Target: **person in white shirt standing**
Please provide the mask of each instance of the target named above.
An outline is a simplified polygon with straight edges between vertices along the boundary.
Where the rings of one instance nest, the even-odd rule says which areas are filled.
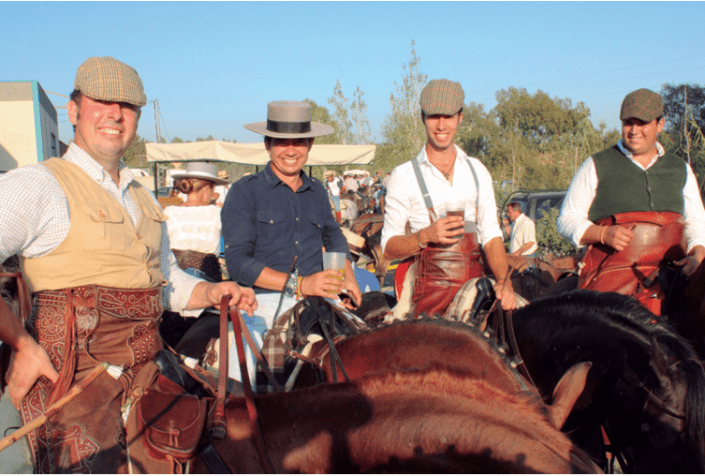
[[[491,176],[485,166],[477,159],[469,157],[453,143],[456,133],[463,119],[464,91],[459,83],[443,79],[430,81],[422,91],[420,100],[421,116],[427,135],[427,143],[416,158],[393,169],[387,192],[382,247],[386,259],[415,258],[424,269],[421,274],[417,268],[417,276],[424,275],[430,278],[416,284],[412,300],[416,312],[443,313],[460,287],[468,280],[483,274],[480,258],[480,243],[486,256],[488,265],[497,280],[494,289],[505,310],[516,308],[516,299],[508,275],[506,252],[497,218],[497,211]],[[446,216],[446,202],[459,201],[464,204],[464,216]],[[407,235],[405,231],[407,220],[410,224],[412,235]]]
[[[341,211],[340,194],[343,187],[343,180],[336,176],[334,170],[326,170],[324,173],[325,180],[324,184],[334,205],[335,211],[336,221],[341,222]]]
[[[510,254],[515,255],[530,256],[534,256],[538,248],[535,228],[535,224],[531,218],[523,214],[521,204],[517,202],[510,202],[507,206],[507,215],[512,225],[510,239]]]

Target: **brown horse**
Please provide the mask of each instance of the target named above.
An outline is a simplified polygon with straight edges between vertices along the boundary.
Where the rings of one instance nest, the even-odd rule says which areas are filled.
[[[538,472],[550,473],[600,472],[589,458],[554,427],[538,397],[530,393],[510,393],[469,375],[440,368],[432,368],[425,371],[381,373],[345,383],[326,385],[280,394],[257,396],[255,401],[267,456],[276,472],[330,473],[374,472],[439,472],[484,473]],[[212,442],[231,472],[254,473],[266,470],[254,446],[244,399],[232,399],[226,406],[227,438]],[[207,468],[200,458],[195,459],[193,472],[208,472]]]
[[[464,324],[438,319],[399,322],[350,336],[336,344],[336,351],[343,363],[345,375],[340,366],[332,363],[333,357],[328,353],[328,349],[320,342],[322,352],[314,353],[321,363],[317,371],[309,366],[302,371],[296,383],[297,388],[315,385],[320,379],[329,382],[342,381],[346,375],[353,380],[371,373],[406,369],[425,370],[439,365],[472,375],[505,392],[512,394],[524,392],[539,394],[537,390],[526,382],[514,369],[515,363],[508,360],[493,345],[487,336]],[[574,380],[558,382],[553,393],[553,405],[546,409],[557,429],[562,426],[574,403],[581,393],[583,388],[581,381],[570,373]],[[587,373],[588,365],[584,370],[583,378]]]

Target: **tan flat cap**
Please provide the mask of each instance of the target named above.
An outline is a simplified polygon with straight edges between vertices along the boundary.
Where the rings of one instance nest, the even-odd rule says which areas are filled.
[[[90,57],[78,68],[75,80],[74,89],[79,91],[91,99],[115,102],[123,102],[142,107],[146,104],[147,100],[141,79],[135,69],[111,57]]]
[[[664,105],[660,95],[646,88],[642,88],[628,94],[623,101],[620,113],[620,120],[625,120],[635,118],[648,123],[658,118],[663,116],[663,111]]]
[[[451,116],[462,110],[464,103],[464,92],[460,83],[451,81],[446,79],[430,80],[422,91],[420,99],[420,106],[425,115],[429,116],[438,114],[442,115]]]

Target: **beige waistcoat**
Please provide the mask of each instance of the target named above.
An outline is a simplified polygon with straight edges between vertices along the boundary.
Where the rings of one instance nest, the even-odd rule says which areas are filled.
[[[53,158],[43,163],[55,176],[65,193],[68,201],[71,223],[68,236],[58,247],[45,256],[24,260],[24,272],[28,283],[34,292],[90,285],[126,288],[146,288],[160,285],[164,278],[160,268],[161,223],[167,219],[150,196],[150,192],[134,180],[129,186],[129,190],[142,212],[136,228],[132,223],[128,212],[103,188],[77,165],[58,158]]]

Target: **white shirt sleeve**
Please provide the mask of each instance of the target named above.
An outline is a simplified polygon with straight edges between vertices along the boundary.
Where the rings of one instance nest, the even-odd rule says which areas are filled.
[[[705,210],[698,186],[697,180],[690,166],[686,164],[687,172],[687,179],[683,190],[684,200],[684,218],[686,222],[685,235],[687,239],[688,247],[687,251],[690,252],[692,248],[698,245],[705,246]]]
[[[560,234],[567,239],[573,242],[576,246],[580,247],[580,241],[588,227],[593,224],[588,218],[589,209],[596,195],[597,182],[598,182],[596,170],[591,156],[581,166],[578,170],[571,183],[562,205],[560,214],[557,221],[557,229]]]

